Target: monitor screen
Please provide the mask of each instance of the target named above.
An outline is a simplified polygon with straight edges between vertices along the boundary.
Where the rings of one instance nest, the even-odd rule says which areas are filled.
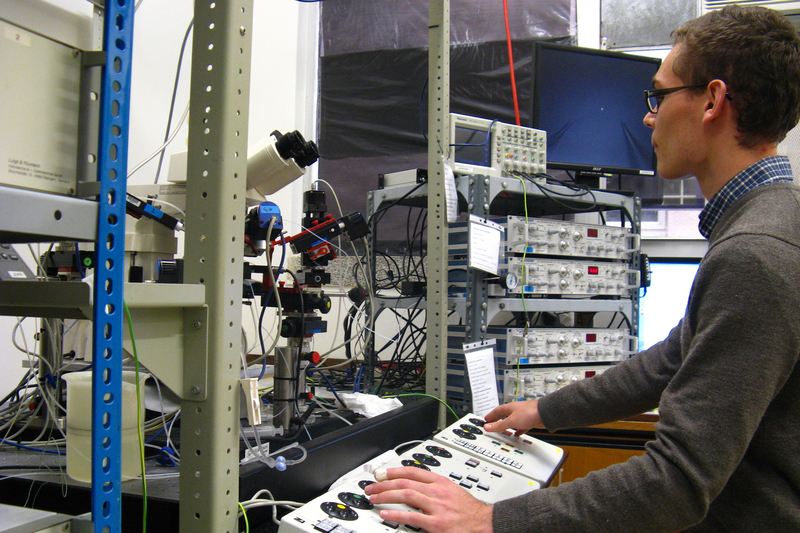
[[[650,259],[651,283],[643,297],[640,297],[639,332],[638,341],[639,351],[646,349],[666,338],[668,334],[684,316],[692,284],[699,265],[699,260],[688,259],[662,260]]]
[[[660,65],[660,60],[636,55],[545,43],[535,43],[534,50],[532,127],[547,131],[547,168],[604,173],[647,175],[655,175],[655,156],[651,143],[651,130],[642,123],[647,110],[642,91],[652,87],[652,80]]]

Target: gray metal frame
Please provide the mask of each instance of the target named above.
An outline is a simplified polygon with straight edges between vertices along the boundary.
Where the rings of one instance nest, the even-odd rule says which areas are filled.
[[[207,336],[209,352],[187,349],[184,369],[206,367],[205,380],[187,384],[191,398],[182,400],[180,503],[180,530],[184,532],[237,532],[238,497],[241,300],[243,265],[245,195],[253,1],[197,0],[195,4],[191,93],[192,116],[189,128],[186,236],[185,247],[185,283],[204,285],[209,319],[190,321],[189,327],[199,333],[197,341]]]
[[[450,0],[429,0],[429,44],[428,155],[428,248],[426,392],[430,395],[443,399],[446,394],[447,302],[447,244],[448,224],[446,215],[445,172],[444,157],[449,154],[450,138],[449,124],[450,64]],[[439,406],[439,427],[446,426],[446,413],[444,404]]]

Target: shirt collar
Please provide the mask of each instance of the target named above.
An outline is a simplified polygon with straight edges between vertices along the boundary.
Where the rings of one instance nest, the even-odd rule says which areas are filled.
[[[793,182],[793,176],[788,157],[784,156],[771,156],[763,159],[743,170],[724,185],[712,198],[700,213],[699,218],[699,231],[705,238],[709,238],[716,224],[731,205],[749,191],[764,184],[779,182]]]

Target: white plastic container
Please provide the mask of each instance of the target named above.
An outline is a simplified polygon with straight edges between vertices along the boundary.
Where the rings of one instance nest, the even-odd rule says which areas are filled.
[[[67,395],[66,444],[67,449],[66,460],[67,474],[74,480],[91,483],[91,424],[92,372],[75,372],[61,376],[67,383],[66,391]],[[137,417],[136,373],[132,371],[122,371],[122,411],[121,428],[122,432],[121,453],[121,477],[123,481],[142,475],[141,466]],[[143,423],[144,411],[144,383],[151,375],[140,372],[139,379],[141,394],[140,410]]]

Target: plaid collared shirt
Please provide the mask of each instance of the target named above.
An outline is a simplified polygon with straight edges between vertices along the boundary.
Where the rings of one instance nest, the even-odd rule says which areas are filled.
[[[745,194],[756,187],[770,183],[781,182],[793,182],[793,177],[789,159],[785,156],[771,156],[761,160],[740,172],[718,191],[700,213],[699,218],[699,231],[705,238],[709,238],[715,225],[731,205]]]

